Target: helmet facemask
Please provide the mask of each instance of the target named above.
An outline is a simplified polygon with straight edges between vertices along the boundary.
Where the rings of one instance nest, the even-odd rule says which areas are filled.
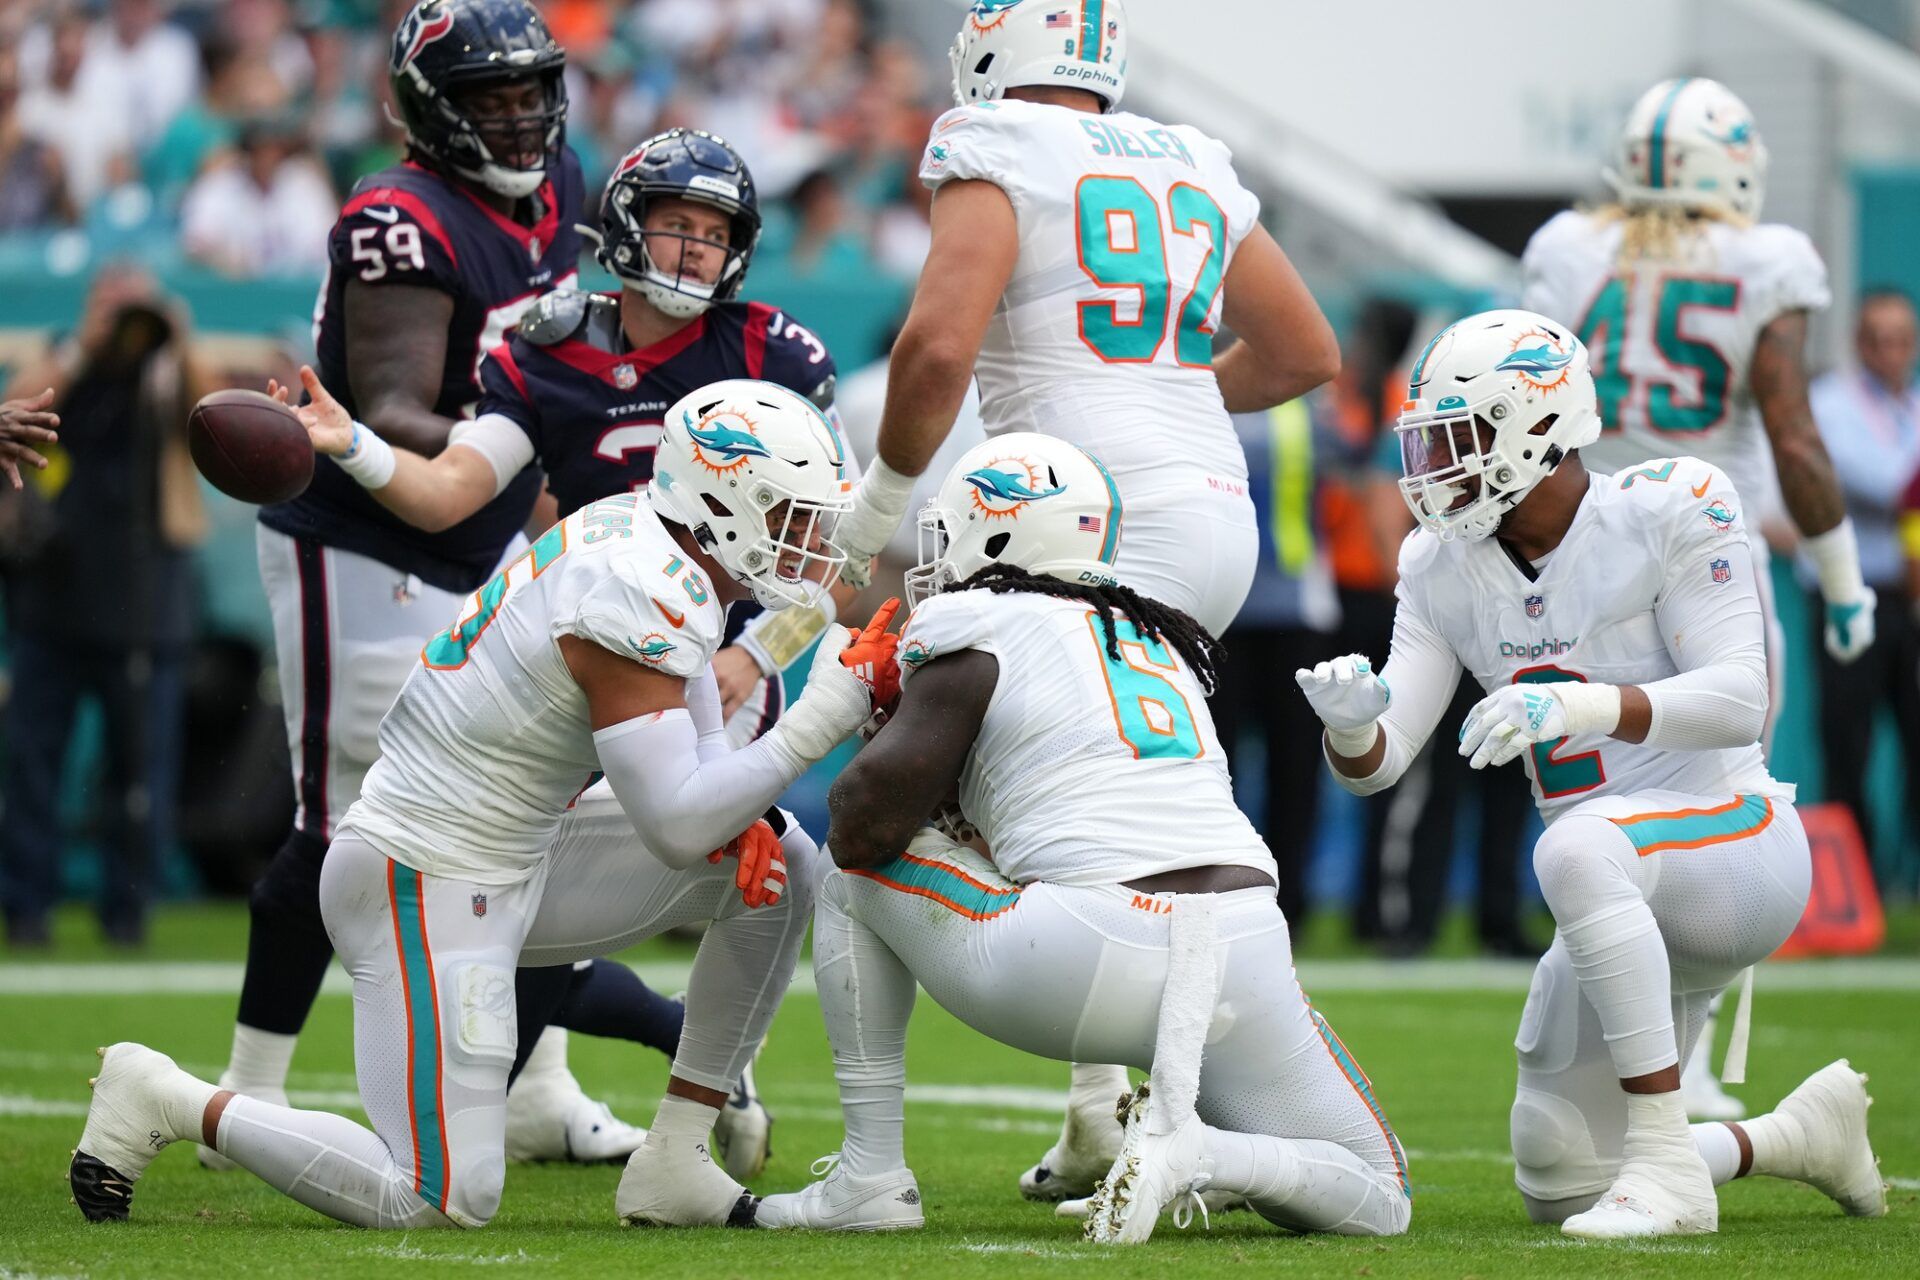
[[[455,82],[444,94],[430,93],[417,66],[407,70],[421,84],[446,134],[440,153],[432,156],[458,176],[510,199],[523,199],[536,193],[557,161],[564,139],[568,106],[562,70],[556,66],[528,73],[476,77]],[[519,86],[537,76],[543,100],[538,110],[499,116],[475,116],[463,100],[498,87]]]
[[[1396,425],[1402,456],[1401,494],[1417,520],[1444,541],[1458,537],[1471,542],[1495,532],[1506,512],[1559,463],[1563,451],[1544,442],[1533,459],[1510,456],[1500,424],[1514,420],[1518,409],[1503,392],[1470,407],[1461,397],[1449,397],[1459,403],[1437,411],[1403,414]],[[1558,418],[1550,414],[1534,424],[1531,434],[1545,436]]]
[[[948,555],[951,546],[950,523],[957,524],[957,518],[933,501],[918,514],[916,564],[904,574],[905,592],[910,613],[927,599],[958,584],[962,579]]]

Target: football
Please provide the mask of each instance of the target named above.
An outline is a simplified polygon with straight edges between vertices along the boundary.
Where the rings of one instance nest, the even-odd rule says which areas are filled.
[[[227,388],[200,399],[189,416],[190,453],[200,473],[221,492],[247,503],[266,504],[290,500],[305,490],[312,477],[315,455],[306,430],[291,410],[263,392]]]

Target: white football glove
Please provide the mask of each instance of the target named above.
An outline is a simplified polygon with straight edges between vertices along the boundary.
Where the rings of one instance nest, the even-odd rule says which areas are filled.
[[[1852,662],[1873,645],[1876,635],[1875,611],[1878,597],[1871,587],[1861,584],[1858,595],[1850,599],[1826,602],[1824,640],[1826,650],[1837,661],[1844,664]]]
[[[785,710],[769,734],[776,734],[809,766],[827,755],[866,720],[873,710],[871,685],[839,660],[853,637],[846,627],[836,624],[827,628],[818,645],[801,696]]]
[[[899,528],[911,499],[915,478],[897,473],[877,456],[854,493],[852,508],[838,519],[833,536],[834,544],[847,555],[840,578],[856,590],[870,586],[872,562]]]
[[[1534,744],[1594,732],[1610,733],[1618,724],[1620,712],[1619,686],[1568,681],[1542,684],[1513,684],[1497,690],[1477,703],[1467,714],[1460,732],[1459,754],[1469,757],[1470,767],[1477,769],[1508,763]]]
[[[1375,742],[1374,724],[1390,706],[1391,692],[1387,684],[1375,674],[1368,656],[1351,654],[1296,670],[1295,680],[1329,731],[1329,741],[1340,755],[1351,757],[1364,754]]]

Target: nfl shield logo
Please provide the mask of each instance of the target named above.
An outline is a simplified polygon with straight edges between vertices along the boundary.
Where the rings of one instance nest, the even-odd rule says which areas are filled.
[[[487,894],[475,892],[471,896],[471,902],[472,912],[475,917],[485,917],[487,910]]]
[[[536,263],[540,260],[543,247],[541,240],[536,236],[529,238],[528,247],[530,258]]]
[[[1710,562],[1710,567],[1712,579],[1716,584],[1724,584],[1730,582],[1731,578],[1730,562],[1725,559],[1716,559]]]
[[[1544,599],[1542,595],[1536,594],[1525,597],[1524,606],[1527,617],[1531,619],[1539,619],[1544,613]]]
[[[613,371],[613,381],[620,390],[630,390],[637,385],[637,374],[632,365],[623,363],[615,367]]]

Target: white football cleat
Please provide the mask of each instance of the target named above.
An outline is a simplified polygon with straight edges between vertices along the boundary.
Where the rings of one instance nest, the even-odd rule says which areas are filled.
[[[506,1155],[510,1160],[536,1162],[610,1163],[626,1159],[642,1145],[648,1131],[615,1118],[607,1105],[588,1098],[569,1070],[547,1071],[532,1079],[523,1073],[507,1096]]]
[[[616,1211],[622,1224],[632,1226],[754,1226],[755,1198],[716,1163],[706,1141],[670,1143],[652,1133],[629,1158],[616,1192]]]
[[[846,1171],[837,1152],[813,1163],[812,1173],[826,1176],[797,1192],[762,1197],[755,1210],[754,1225],[761,1228],[862,1232],[913,1230],[924,1226],[921,1197],[912,1171],[904,1169],[871,1177],[856,1177]]]
[[[1069,1102],[1060,1137],[1039,1162],[1020,1175],[1019,1192],[1027,1199],[1038,1201],[1058,1201],[1090,1196],[1118,1157],[1124,1134],[1113,1103],[1079,1104]],[[1118,1095],[1117,1109],[1124,1110],[1133,1101],[1130,1092]]]
[[[229,1091],[273,1105],[284,1107],[292,1106],[285,1089],[240,1089],[229,1083],[224,1073],[217,1084],[217,1088],[223,1091]],[[196,1145],[196,1152],[200,1165],[206,1170],[216,1172],[228,1172],[240,1168],[237,1164],[210,1146]]]
[[[1689,1119],[1696,1122],[1736,1121],[1745,1117],[1748,1109],[1745,1103],[1726,1092],[1709,1065],[1710,1048],[1703,1042],[1695,1051],[1682,1074],[1680,1092],[1682,1104]]]
[[[722,1165],[730,1176],[743,1183],[758,1177],[764,1170],[770,1156],[770,1135],[773,1119],[759,1097],[750,1063],[724,1106],[713,1130],[713,1145]]]
[[[1222,1188],[1210,1187],[1198,1193],[1199,1203],[1208,1216],[1251,1209],[1251,1205],[1245,1196]],[[1091,1214],[1092,1197],[1063,1200],[1055,1206],[1055,1216],[1063,1219],[1084,1220]]]
[[[1835,1200],[1851,1216],[1879,1217],[1887,1213],[1886,1188],[1868,1137],[1867,1111],[1873,1101],[1864,1088],[1868,1077],[1852,1069],[1847,1059],[1841,1059],[1815,1072],[1780,1102],[1773,1115],[1796,1120],[1803,1140],[1795,1146],[1800,1157],[1798,1169],[1783,1169],[1781,1174],[1804,1181]]]
[[[1176,1202],[1175,1226],[1183,1228],[1189,1223],[1194,1206],[1199,1205],[1205,1223],[1208,1212],[1199,1197],[1211,1180],[1212,1168],[1206,1153],[1205,1126],[1196,1115],[1190,1115],[1170,1134],[1149,1133],[1148,1124],[1152,1106],[1150,1084],[1141,1084],[1129,1109],[1121,1153],[1089,1202],[1084,1237],[1094,1243],[1136,1244],[1148,1241],[1162,1211]]]
[[[1624,1162],[1613,1183],[1591,1209],[1567,1219],[1561,1226],[1565,1236],[1601,1240],[1717,1232],[1717,1199],[1708,1167],[1689,1140],[1685,1145],[1642,1140],[1629,1128]]]
[[[88,1081],[93,1094],[80,1143],[72,1155],[69,1176],[74,1201],[89,1222],[124,1221],[129,1217],[133,1186],[156,1155],[175,1139],[167,1114],[176,1108],[189,1107],[192,1090],[209,1088],[178,1067],[170,1057],[138,1044],[124,1041],[97,1051],[102,1060],[98,1075]]]

